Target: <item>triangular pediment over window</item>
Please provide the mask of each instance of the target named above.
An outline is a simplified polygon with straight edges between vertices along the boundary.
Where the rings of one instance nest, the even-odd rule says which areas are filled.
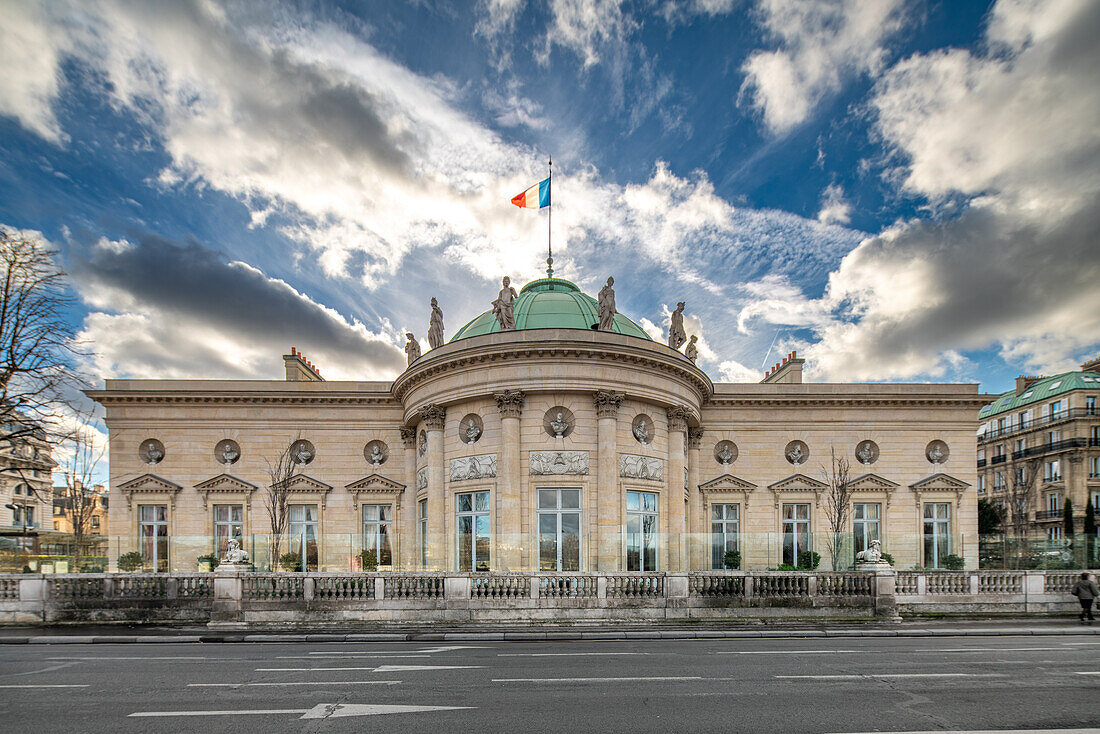
[[[947,474],[943,473],[939,473],[930,476],[910,485],[910,488],[917,492],[931,492],[940,491],[961,493],[971,486],[970,484]]]
[[[898,483],[893,482],[873,473],[869,473],[853,479],[849,483],[849,491],[867,491],[892,492],[900,486]]]
[[[252,484],[228,474],[219,475],[203,481],[195,485],[195,489],[201,494],[204,506],[208,504],[209,494],[234,495],[243,495],[247,497],[258,488]]]
[[[803,491],[820,492],[828,488],[825,483],[803,474],[795,474],[769,486],[768,489],[774,492],[785,491]]]
[[[345,488],[352,493],[399,493],[405,490],[405,485],[382,475],[376,473],[362,478],[346,485]]]
[[[738,492],[748,492],[758,487],[757,485],[728,473],[707,481],[699,485],[699,490],[704,493],[713,492],[733,491]]]
[[[326,493],[332,490],[332,486],[306,475],[296,475],[287,482],[281,482],[280,486],[285,485],[288,492],[307,493]]]
[[[128,505],[132,505],[134,495],[167,496],[170,503],[174,503],[174,497],[182,488],[181,486],[152,474],[145,474],[121,484],[116,488],[126,497]]]

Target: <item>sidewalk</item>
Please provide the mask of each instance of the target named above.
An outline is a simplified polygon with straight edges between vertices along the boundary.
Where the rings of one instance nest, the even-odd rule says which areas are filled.
[[[515,641],[568,640],[778,638],[926,637],[1100,635],[1100,623],[1082,625],[1075,618],[1031,619],[916,620],[890,624],[862,623],[849,626],[794,624],[784,626],[758,624],[704,628],[699,626],[628,626],[583,628],[550,626],[526,627],[490,626],[451,628],[403,626],[386,631],[360,628],[278,631],[269,626],[246,629],[213,629],[203,626],[174,627],[133,625],[50,627],[0,627],[0,644],[242,643],[365,642]]]

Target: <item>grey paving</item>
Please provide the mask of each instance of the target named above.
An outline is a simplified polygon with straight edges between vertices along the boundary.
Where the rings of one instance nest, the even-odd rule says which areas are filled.
[[[0,718],[7,731],[141,732],[228,731],[437,731],[533,732],[588,731],[836,732],[1095,728],[1100,726],[1100,638],[1080,634],[1006,635],[997,636],[720,638],[593,640],[508,640],[262,643],[239,645],[188,642],[72,643],[63,646],[26,644],[0,647]],[[376,707],[469,707],[424,712]],[[223,712],[214,715],[181,716],[193,712]]]

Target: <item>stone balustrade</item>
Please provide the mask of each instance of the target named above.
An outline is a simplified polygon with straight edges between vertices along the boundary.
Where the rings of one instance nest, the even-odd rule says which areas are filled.
[[[506,622],[510,623],[672,620],[725,620],[775,617],[806,618],[896,618],[898,613],[1065,613],[1076,607],[1069,592],[1080,571],[902,571],[882,570],[861,572],[752,572],[722,571],[687,573],[268,573],[243,572],[172,574],[120,573],[112,574],[0,575],[0,623],[136,621],[160,622],[187,621],[219,625],[276,623],[305,625],[344,622],[410,622],[421,623]]]

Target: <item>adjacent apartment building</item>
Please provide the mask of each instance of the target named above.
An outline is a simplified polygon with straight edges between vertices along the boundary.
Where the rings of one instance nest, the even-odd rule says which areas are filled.
[[[16,547],[26,550],[36,549],[40,531],[49,520],[52,509],[52,471],[55,465],[45,434],[41,429],[10,423],[0,426],[3,435],[13,437],[0,443],[0,534],[4,547]]]
[[[1027,514],[1028,536],[1058,541],[1063,535],[1064,499],[1071,499],[1076,529],[1080,532],[1087,502],[1091,499],[1094,507],[1100,505],[1100,414],[1096,405],[1100,399],[1100,357],[1083,364],[1081,370],[1049,376],[1020,376],[1015,387],[981,409],[979,415],[977,467],[978,471],[978,496],[1002,507],[1017,487],[1026,487],[1030,507]]]

